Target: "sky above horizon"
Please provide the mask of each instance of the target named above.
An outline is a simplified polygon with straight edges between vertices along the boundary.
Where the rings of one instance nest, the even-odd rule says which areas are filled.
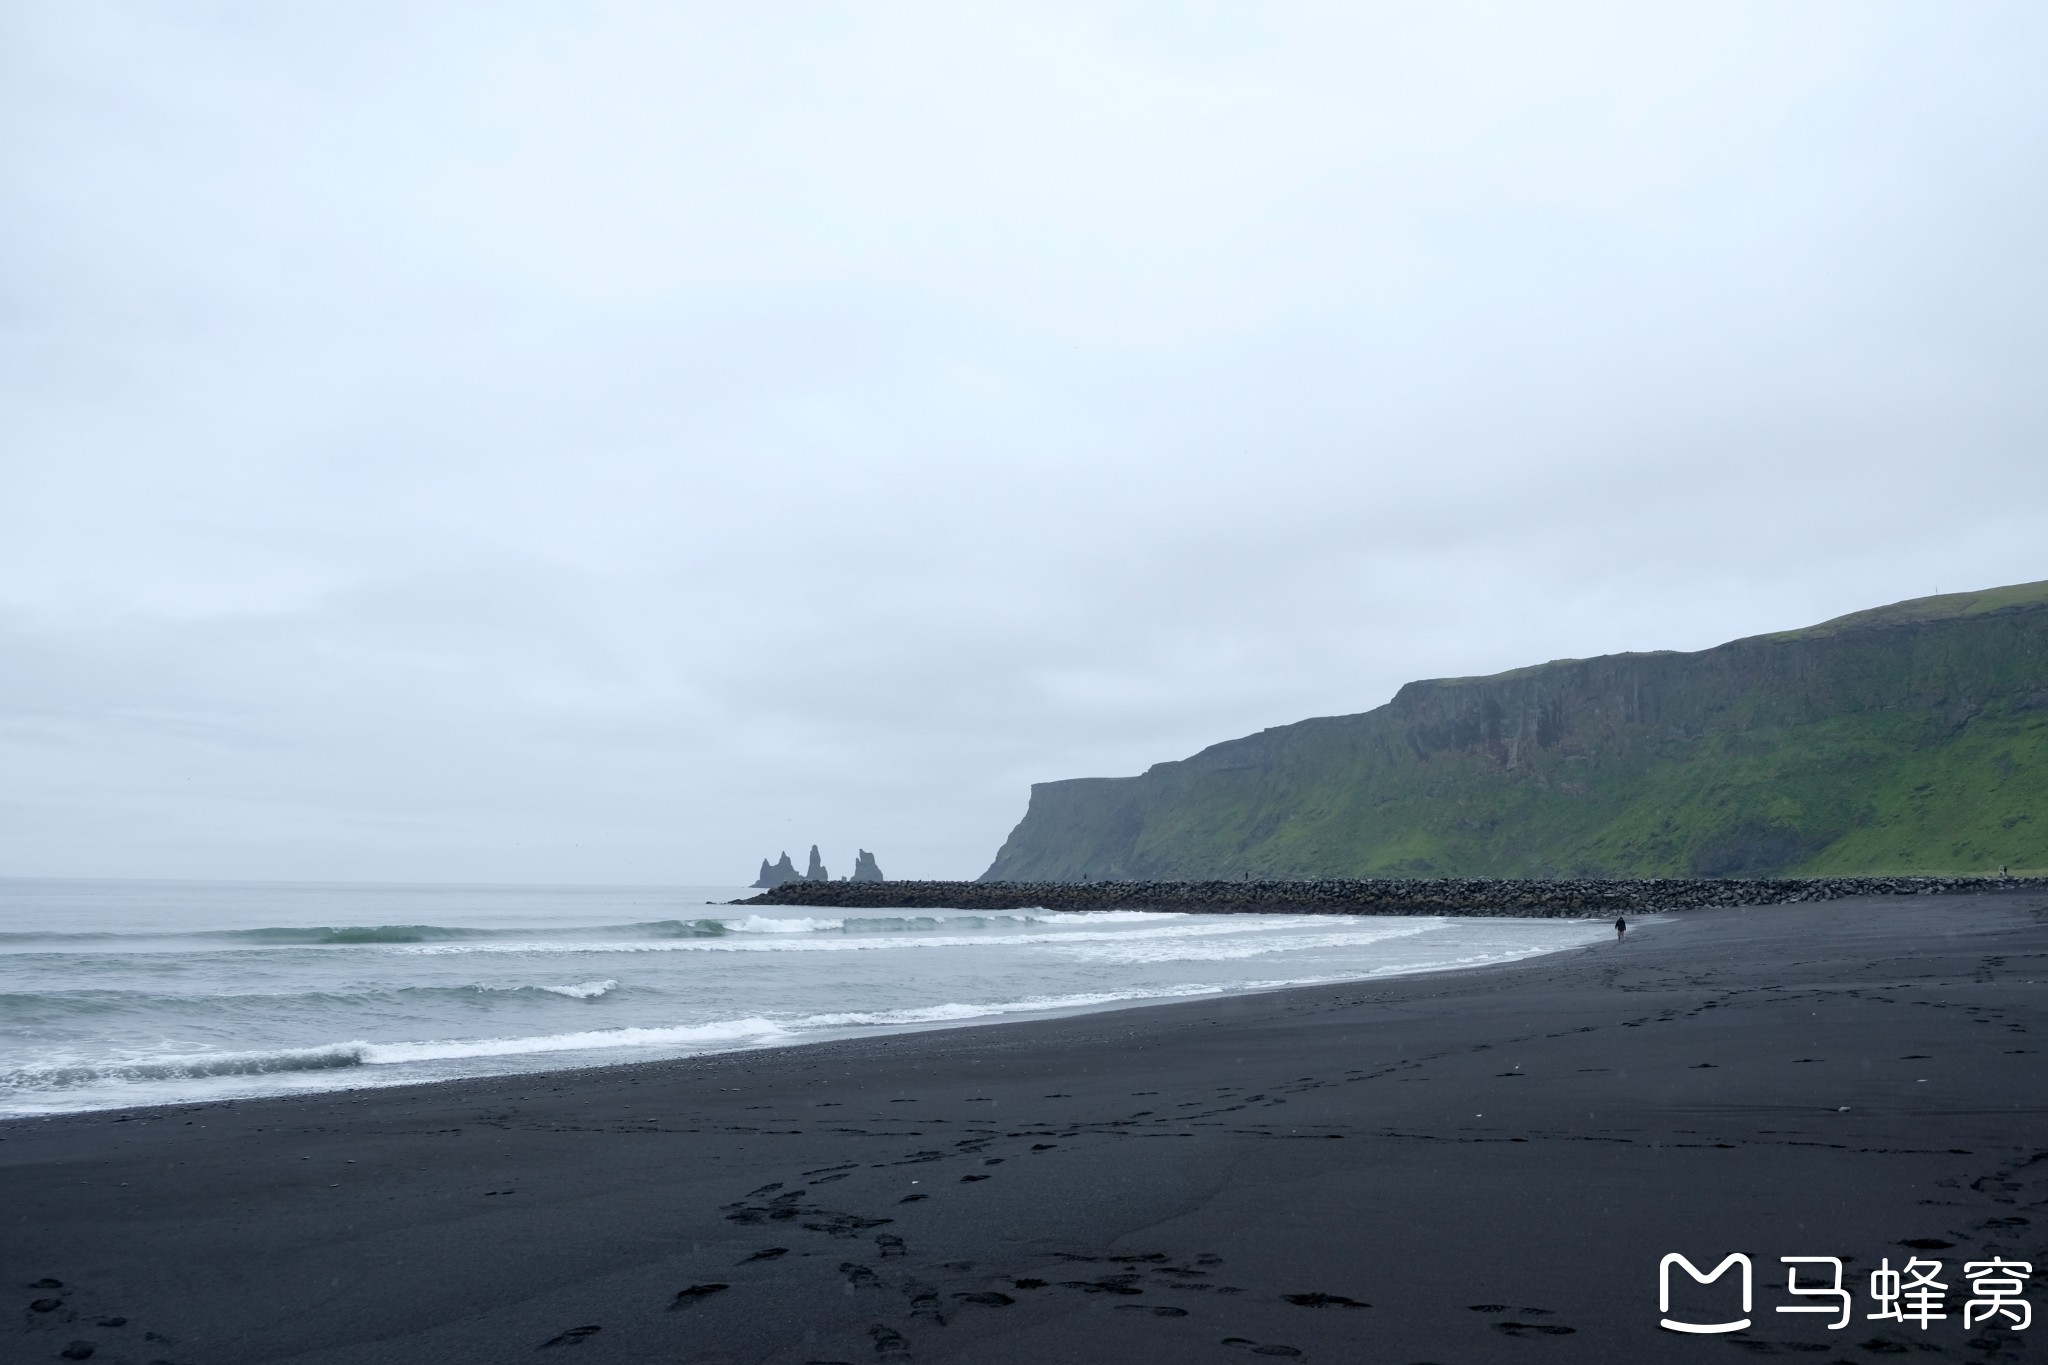
[[[891,877],[978,875],[1023,811],[1031,781],[1128,773],[1264,727],[1381,705],[1402,682],[1633,649],[1693,649],[1921,595],[2048,578],[2047,12],[2034,5],[788,4],[73,3],[0,7],[0,875],[729,884],[817,842],[837,875],[866,847]]]

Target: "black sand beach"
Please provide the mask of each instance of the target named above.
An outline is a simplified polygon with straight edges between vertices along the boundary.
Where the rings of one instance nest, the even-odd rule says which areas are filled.
[[[1408,1363],[1726,1361],[1751,1353],[1807,1360],[2022,1360],[2034,1332],[1963,1325],[1963,1263],[2001,1255],[2048,1271],[2047,895],[2014,894],[1686,912],[1613,941],[1504,968],[595,1071],[0,1124],[0,1279],[11,1298],[0,1357],[16,1361],[347,1362],[1226,1362],[1246,1357]],[[1659,1329],[1658,1261],[1676,1250],[1704,1268],[1739,1250],[1756,1263],[1754,1326],[1732,1337],[1684,1336]],[[1869,1320],[1868,1272],[1916,1255],[1942,1261],[1948,1317],[1925,1328]],[[1845,1257],[1856,1319],[1784,1314],[1784,1255]],[[1733,1310],[1705,1291],[1675,1296],[1672,1312],[1716,1322]]]

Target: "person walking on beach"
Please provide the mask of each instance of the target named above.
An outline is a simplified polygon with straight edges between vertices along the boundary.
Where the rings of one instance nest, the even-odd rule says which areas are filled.
[[[1617,942],[1622,941],[1627,928],[1625,917],[1618,917],[1615,922],[1615,926],[1617,934]]]

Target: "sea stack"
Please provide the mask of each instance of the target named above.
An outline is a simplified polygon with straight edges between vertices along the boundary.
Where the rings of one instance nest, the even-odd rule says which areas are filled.
[[[814,882],[830,881],[829,873],[822,861],[818,846],[813,845],[810,850],[808,867],[803,879]]]
[[[771,864],[766,858],[762,861],[758,879],[751,885],[757,889],[768,889],[800,879],[789,854],[783,851],[778,862]]]
[[[850,880],[857,882],[881,882],[886,880],[872,852],[862,849],[857,852],[856,862]]]

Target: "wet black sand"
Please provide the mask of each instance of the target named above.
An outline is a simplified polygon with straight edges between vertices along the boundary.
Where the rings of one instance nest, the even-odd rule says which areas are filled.
[[[1612,942],[1507,968],[582,1073],[0,1124],[0,1360],[410,1362],[1228,1362],[1252,1356],[1337,1362],[1591,1362],[2026,1358],[2029,1332],[1962,1328],[1962,1292],[1928,1330],[1865,1320],[1831,1333],[1825,1317],[1782,1315],[1782,1255],[1842,1254],[1858,1290],[1880,1258],[1937,1257],[1958,1289],[1963,1261],[2015,1255],[2048,1275],[2048,896],[2028,894],[1690,912]],[[1739,1249],[1758,1263],[1754,1327],[1734,1338],[1683,1337],[1658,1329],[1657,1261],[1674,1250],[1706,1266]]]

